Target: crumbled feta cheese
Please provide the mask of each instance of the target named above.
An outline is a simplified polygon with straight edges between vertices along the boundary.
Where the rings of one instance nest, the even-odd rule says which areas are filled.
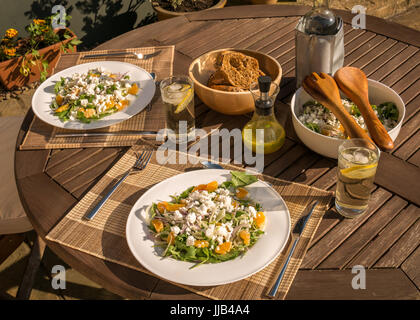
[[[173,218],[176,220],[181,220],[183,219],[183,215],[181,214],[179,210],[175,210],[174,215],[173,213]]]
[[[82,106],[87,106],[88,102],[88,100],[86,99],[82,99],[81,98],[80,103]]]
[[[177,226],[173,226],[172,228],[171,226],[171,231],[175,236],[179,234],[180,230],[181,229]]]
[[[210,225],[205,232],[205,236],[209,238],[212,238],[214,234],[215,229],[215,225],[214,224],[210,224]]]
[[[193,246],[195,241],[195,238],[192,236],[188,236],[186,241],[186,245],[189,246]]]
[[[188,214],[186,218],[187,222],[190,222],[188,223],[193,224],[196,220],[196,214],[193,212],[192,212]]]

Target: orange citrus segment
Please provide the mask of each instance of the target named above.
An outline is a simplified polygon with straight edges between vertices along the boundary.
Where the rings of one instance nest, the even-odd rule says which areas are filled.
[[[135,95],[138,93],[139,89],[136,83],[133,83],[131,87],[128,90],[128,94]]]
[[[166,211],[167,205],[169,203],[165,202],[161,202],[157,204],[157,207],[160,213],[164,213],[165,209]]]
[[[212,192],[216,190],[218,188],[218,184],[217,181],[213,181],[209,183],[208,183],[206,187],[206,188],[208,192]]]
[[[225,254],[229,252],[231,250],[232,244],[231,242],[225,242],[220,245],[219,245],[215,248],[215,252],[218,254]]]
[[[194,245],[195,247],[200,248],[204,248],[209,246],[209,242],[205,240],[195,240]]]
[[[172,233],[174,232],[170,232],[167,238],[167,243],[170,244],[174,244],[175,242],[175,235]]]
[[[153,219],[151,222],[154,228],[158,233],[162,231],[163,229],[163,222],[161,220],[157,219]]]
[[[254,221],[257,227],[261,229],[264,226],[265,222],[265,216],[263,212],[257,212],[257,213],[256,217]]]
[[[247,196],[248,192],[246,189],[239,187],[236,191],[236,195],[239,199],[243,199]]]
[[[167,210],[172,212],[173,211],[178,210],[186,205],[184,204],[177,204],[167,203],[166,210],[167,208]]]
[[[63,97],[61,95],[57,95],[55,101],[56,99],[57,104],[60,105],[61,105],[63,101]]]
[[[240,237],[243,241],[245,245],[249,245],[250,243],[250,233],[247,231],[245,230],[241,230],[243,231],[240,231],[239,235]]]
[[[193,188],[192,192],[193,190],[193,192],[199,190],[197,191],[202,191],[207,189],[207,184],[201,184]]]
[[[69,105],[67,104],[65,104],[55,110],[56,114],[57,113],[67,110],[69,107]]]

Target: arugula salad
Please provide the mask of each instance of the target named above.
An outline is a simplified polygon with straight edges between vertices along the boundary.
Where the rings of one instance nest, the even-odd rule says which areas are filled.
[[[318,102],[310,100],[303,105],[303,112],[298,117],[301,122],[309,129],[318,133],[328,136],[345,139],[347,137],[344,128],[339,121],[331,111]],[[388,132],[395,127],[398,123],[399,112],[396,106],[393,102],[385,102],[378,105],[370,105]],[[342,99],[342,103],[344,107],[350,114],[360,127],[367,131],[367,127],[360,111],[356,105],[349,99]]]
[[[122,110],[130,104],[129,95],[136,96],[140,89],[136,83],[130,83],[130,76],[126,74],[116,74],[106,71],[101,68],[94,68],[83,74],[76,73],[69,77],[63,77],[54,85],[55,96],[50,106],[54,113],[61,121],[65,122],[71,120],[73,121],[77,120],[85,123],[89,123],[93,120],[97,120]]]
[[[165,249],[162,256],[195,263],[192,267],[198,266],[204,263],[217,263],[233,259],[246,253],[248,249],[254,245],[264,232],[266,218],[261,205],[249,198],[248,192],[245,187],[257,181],[257,177],[238,171],[231,171],[231,179],[220,184],[216,181],[191,187],[179,194],[172,196],[172,201],[153,203],[150,208],[150,221],[149,228],[154,236],[156,245]]]

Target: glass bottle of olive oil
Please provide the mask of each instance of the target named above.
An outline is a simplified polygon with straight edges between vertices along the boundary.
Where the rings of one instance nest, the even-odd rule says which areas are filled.
[[[257,83],[252,84],[250,90],[253,96],[255,104],[255,111],[252,118],[244,127],[242,131],[243,140],[246,147],[257,153],[270,154],[280,149],[283,145],[285,141],[285,131],[284,129],[277,120],[274,113],[274,103],[279,90],[278,85],[273,82],[269,76],[260,76]]]

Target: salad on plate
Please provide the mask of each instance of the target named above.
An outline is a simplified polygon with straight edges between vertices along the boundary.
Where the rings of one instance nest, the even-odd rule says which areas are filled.
[[[132,98],[137,95],[140,89],[136,82],[130,84],[130,76],[127,74],[117,74],[109,72],[99,67],[99,68],[90,69],[84,73],[75,73],[69,77],[62,77],[56,83],[54,87],[55,95],[50,106],[54,114],[63,122],[70,121],[80,121],[84,123],[89,123],[93,120],[97,120],[122,110],[129,106]]]
[[[179,194],[171,196],[173,201],[152,203],[150,210],[150,222],[148,227],[154,236],[156,246],[164,248],[162,256],[195,263],[193,267],[206,263],[217,263],[233,259],[246,253],[258,240],[264,233],[266,218],[262,206],[249,197],[249,193],[246,187],[258,180],[255,176],[239,171],[231,171],[231,179],[220,184],[216,181],[191,187]]]

